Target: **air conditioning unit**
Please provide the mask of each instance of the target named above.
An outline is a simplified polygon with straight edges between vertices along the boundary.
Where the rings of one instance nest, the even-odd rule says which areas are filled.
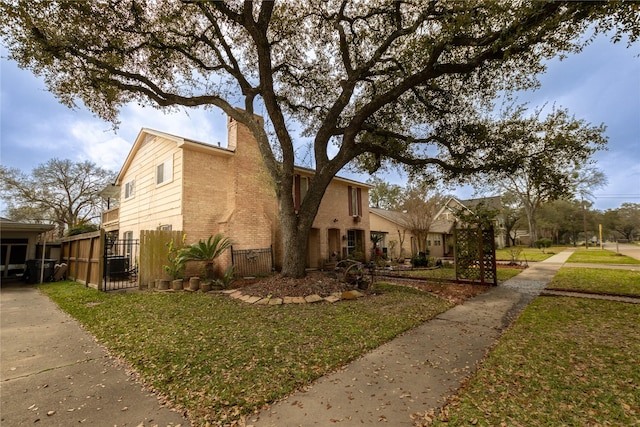
[[[361,221],[361,216],[359,215],[353,215],[353,221],[356,222],[356,223]]]

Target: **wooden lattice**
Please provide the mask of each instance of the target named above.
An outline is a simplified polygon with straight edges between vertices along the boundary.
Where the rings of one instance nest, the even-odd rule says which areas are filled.
[[[465,228],[455,229],[455,252],[454,250],[456,278],[458,280],[468,280],[485,284],[497,285],[495,246],[494,229],[491,227],[486,229],[476,228]]]

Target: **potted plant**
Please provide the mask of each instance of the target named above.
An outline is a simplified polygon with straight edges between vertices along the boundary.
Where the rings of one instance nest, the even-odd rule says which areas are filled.
[[[183,286],[183,276],[186,262],[181,255],[182,249],[178,248],[173,239],[167,244],[168,248],[168,254],[167,256],[168,264],[164,265],[164,270],[170,275],[172,282],[172,289],[177,290],[182,290]],[[159,285],[159,289],[168,289],[168,284],[160,283]],[[186,234],[183,238],[183,243],[186,238]]]
[[[217,234],[214,236],[210,236],[206,242],[201,240],[197,243],[182,248],[179,258],[185,263],[191,261],[201,261],[205,263],[204,267],[205,271],[205,282],[210,282],[214,280],[214,261],[226,250],[231,247],[232,241],[221,234]]]

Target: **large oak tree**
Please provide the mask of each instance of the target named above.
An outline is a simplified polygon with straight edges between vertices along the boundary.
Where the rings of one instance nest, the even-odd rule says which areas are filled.
[[[487,129],[476,121],[475,111],[500,92],[534,86],[546,58],[578,50],[584,42],[575,42],[588,29],[604,30],[616,27],[615,37],[628,30],[635,40],[638,29],[638,5],[619,2],[499,1],[392,1],[302,0],[293,2],[251,1],[162,1],[122,0],[86,1],[2,1],[2,34],[11,56],[19,65],[45,77],[50,90],[69,106],[79,100],[102,118],[116,122],[119,108],[130,101],[162,108],[201,106],[217,107],[249,128],[255,137],[275,187],[285,246],[283,275],[304,276],[305,253],[309,231],[328,183],[344,166],[354,161],[371,172],[387,162],[404,163],[411,172],[442,173],[448,178],[464,176],[474,172],[515,168],[520,151],[516,144],[497,144]],[[292,190],[295,159],[295,130],[301,128],[312,141],[316,174],[298,212],[294,208]],[[266,116],[266,128],[253,116],[256,111]]]

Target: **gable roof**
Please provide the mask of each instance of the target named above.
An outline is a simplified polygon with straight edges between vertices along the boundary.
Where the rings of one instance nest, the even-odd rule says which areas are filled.
[[[135,141],[124,162],[116,178],[115,183],[116,185],[120,184],[122,177],[131,164],[136,154],[145,140],[147,136],[153,136],[158,137],[175,142],[178,148],[187,148],[199,151],[214,153],[224,155],[232,155],[234,151],[229,149],[198,141],[174,135],[164,132],[148,128],[142,128],[138,134]]]
[[[395,211],[387,210],[379,208],[369,207],[370,212],[396,224],[406,227],[407,223],[407,217],[406,213],[399,211]]]
[[[493,196],[489,197],[479,198],[463,200],[461,203],[468,208],[473,208],[481,204],[485,206],[484,207],[489,209],[500,210],[501,208],[502,199],[501,196]]]
[[[437,212],[434,218],[437,218],[442,215],[445,210],[449,210],[449,211],[453,212],[450,206],[452,202],[457,204],[463,209],[468,209],[463,203],[456,198],[454,197],[450,197],[443,205],[441,209]]]

